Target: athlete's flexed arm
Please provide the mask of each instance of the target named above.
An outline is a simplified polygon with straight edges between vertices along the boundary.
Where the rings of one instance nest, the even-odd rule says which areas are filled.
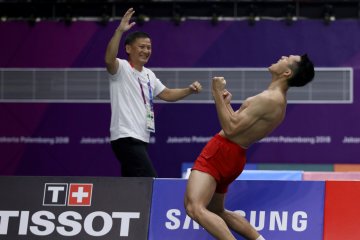
[[[251,103],[245,102],[239,110],[235,112],[232,109],[230,105],[230,101],[229,97],[224,97],[224,92],[226,96],[226,89],[225,91],[226,82],[223,77],[214,77],[212,83],[212,93],[214,98],[219,120],[222,128],[226,136],[233,137],[239,134],[246,130],[265,115],[269,111],[268,109],[269,107],[265,99],[261,96],[254,97]]]

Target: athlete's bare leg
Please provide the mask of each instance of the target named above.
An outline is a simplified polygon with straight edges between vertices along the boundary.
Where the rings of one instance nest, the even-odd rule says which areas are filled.
[[[215,193],[208,207],[209,210],[215,213],[219,216],[225,221],[229,228],[230,228],[239,234],[247,239],[249,239],[253,240],[257,239],[260,235],[248,221],[243,217],[240,214],[224,209],[225,194],[223,194]]]
[[[217,239],[222,240],[236,240],[236,238],[234,237],[223,219],[216,214],[208,210],[207,207],[211,200],[214,194],[216,187],[216,182],[214,178],[210,175],[196,170],[193,170],[190,175],[187,186],[185,197],[185,208],[189,216],[203,227],[212,235]]]

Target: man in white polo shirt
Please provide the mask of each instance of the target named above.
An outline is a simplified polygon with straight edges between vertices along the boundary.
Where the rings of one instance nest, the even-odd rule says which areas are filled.
[[[129,60],[125,60],[117,58],[120,40],[123,34],[134,26],[134,22],[130,23],[130,20],[135,11],[131,7],[125,14],[107,46],[105,57],[105,61],[110,81],[111,116],[110,135],[111,145],[115,155],[121,164],[122,176],[127,177],[156,177],[157,175],[155,170],[148,155],[147,148],[150,137],[150,132],[155,132],[154,113],[154,98],[157,97],[165,101],[173,102],[182,99],[191,94],[200,92],[202,88],[200,83],[196,81],[186,88],[178,89],[170,89],[163,85],[151,70],[143,66],[148,62],[151,55],[151,40],[149,34],[142,32],[133,32],[127,35],[125,42],[125,49]]]

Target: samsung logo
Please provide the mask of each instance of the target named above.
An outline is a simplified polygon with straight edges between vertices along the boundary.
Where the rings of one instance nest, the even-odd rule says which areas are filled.
[[[261,231],[266,229],[270,231],[287,231],[291,229],[296,232],[302,232],[306,230],[308,225],[308,214],[303,211],[288,212],[290,211],[249,211],[247,212],[240,210],[235,211],[235,212],[246,218],[250,223],[257,231]],[[190,229],[200,229],[199,224],[192,220],[190,217],[183,213],[178,209],[169,209],[166,214],[166,219],[169,220],[165,222],[165,227],[169,230],[176,230],[181,229],[185,230]]]

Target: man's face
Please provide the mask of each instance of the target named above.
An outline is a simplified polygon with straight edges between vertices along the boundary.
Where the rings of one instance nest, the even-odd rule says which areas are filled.
[[[151,40],[148,38],[138,38],[130,45],[126,45],[126,51],[129,55],[129,57],[133,63],[134,64],[136,64],[145,65],[148,61],[151,55],[152,48],[151,47]]]
[[[288,56],[282,56],[277,62],[273,64],[269,67],[269,71],[277,74],[281,74],[287,71],[291,71],[293,70],[289,67],[295,64],[296,62],[300,62],[301,58],[299,55],[290,55]]]

